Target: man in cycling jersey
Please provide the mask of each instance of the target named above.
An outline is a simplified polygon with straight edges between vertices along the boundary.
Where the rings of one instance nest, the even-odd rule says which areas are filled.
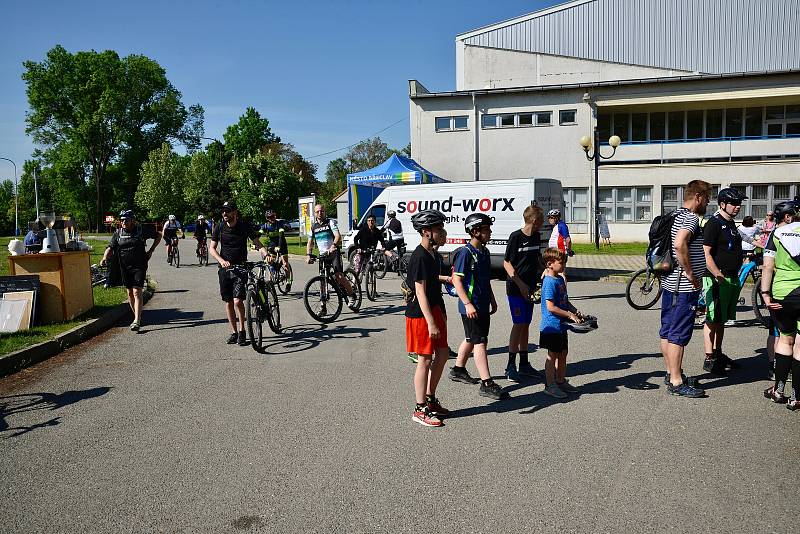
[[[205,244],[207,239],[207,235],[209,228],[207,223],[203,214],[199,214],[197,218],[194,235],[194,237],[197,241],[197,245],[196,252],[199,256],[200,248],[201,244]]]
[[[337,225],[335,221],[326,217],[324,206],[317,204],[314,209],[315,219],[311,229],[313,238],[308,240],[307,249],[307,263],[312,263],[312,253],[315,243],[321,255],[327,253],[337,282],[346,292],[348,299],[348,306],[352,309],[357,303],[353,288],[343,273],[343,266],[339,249],[342,238]]]
[[[381,243],[384,248],[387,246],[382,232],[376,227],[376,219],[374,215],[370,214],[366,220],[366,226],[359,229],[354,238],[354,244],[358,253],[362,259],[356,266],[356,272],[360,273],[363,261],[365,261],[369,258],[363,258],[363,253],[369,249],[376,249],[378,243]]]
[[[560,250],[570,256],[572,256],[571,239],[567,225],[561,218],[560,210],[556,209],[553,209],[548,212],[548,222],[553,225],[552,231],[548,243],[548,247]]]
[[[173,242],[177,239],[177,232],[182,229],[181,223],[176,218],[176,216],[171,214],[168,218],[163,227],[162,231],[168,256],[172,251]],[[176,242],[174,246],[178,246]]]
[[[235,201],[226,201],[222,207],[222,221],[216,226],[212,235],[209,251],[210,255],[219,263],[219,281],[221,298],[226,304],[226,314],[232,332],[227,340],[228,345],[237,343],[242,347],[248,344],[245,329],[245,313],[244,300],[246,295],[247,273],[242,269],[233,268],[242,265],[247,261],[247,242],[249,238],[264,259],[268,253],[261,243],[256,228],[240,217]],[[216,251],[219,243],[220,250]]]
[[[391,257],[391,251],[397,248],[399,252],[404,244],[404,237],[401,222],[396,217],[396,213],[393,209],[387,212],[387,221],[381,229],[385,232],[386,242],[384,245],[385,252],[384,253],[387,257]]]
[[[275,210],[269,208],[265,210],[266,222],[262,225],[260,230],[262,235],[267,235],[267,246],[270,254],[278,254],[287,274],[287,286],[290,287],[293,279],[292,274],[292,270],[289,262],[288,249],[288,245],[285,236],[285,232],[287,228],[286,224],[277,220],[277,215]]]

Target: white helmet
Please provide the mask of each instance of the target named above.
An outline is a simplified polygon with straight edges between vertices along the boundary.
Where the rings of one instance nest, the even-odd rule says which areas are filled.
[[[171,215],[168,216],[168,219],[172,221],[172,220],[176,220],[176,216],[171,214]]]
[[[205,218],[203,214],[199,214],[197,217],[197,220],[204,220]]]
[[[556,209],[552,209],[547,213],[548,217],[559,217],[559,219],[561,215],[560,210]]]

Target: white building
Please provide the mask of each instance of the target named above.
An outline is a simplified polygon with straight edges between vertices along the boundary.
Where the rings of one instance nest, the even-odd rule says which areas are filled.
[[[456,36],[456,91],[431,93],[416,79],[409,82],[412,157],[425,168],[451,181],[492,180],[537,176],[559,178],[565,189],[565,215],[576,240],[590,241],[595,198],[608,219],[613,241],[644,241],[652,217],[681,203],[683,185],[693,179],[703,179],[718,187],[738,186],[750,197],[741,213],[761,220],[774,203],[800,195],[800,0],[577,0]],[[624,141],[612,159],[604,161],[599,170],[599,189],[594,188],[594,163],[588,161],[578,142],[581,136],[592,135],[595,128],[602,143],[615,133]],[[606,145],[599,152],[610,156],[612,148]]]

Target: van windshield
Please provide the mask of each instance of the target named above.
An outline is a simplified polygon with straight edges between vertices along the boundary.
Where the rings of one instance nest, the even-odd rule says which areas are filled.
[[[361,225],[366,225],[366,220],[369,215],[374,215],[376,219],[376,227],[382,227],[385,221],[385,215],[386,209],[385,205],[377,205],[371,207],[369,211],[365,214],[361,221]]]

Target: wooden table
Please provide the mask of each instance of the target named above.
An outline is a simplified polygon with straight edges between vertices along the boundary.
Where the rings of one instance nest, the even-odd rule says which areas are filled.
[[[28,254],[8,257],[11,275],[39,275],[41,290],[39,305],[41,322],[45,324],[70,320],[94,307],[91,279],[90,258],[89,251]]]

